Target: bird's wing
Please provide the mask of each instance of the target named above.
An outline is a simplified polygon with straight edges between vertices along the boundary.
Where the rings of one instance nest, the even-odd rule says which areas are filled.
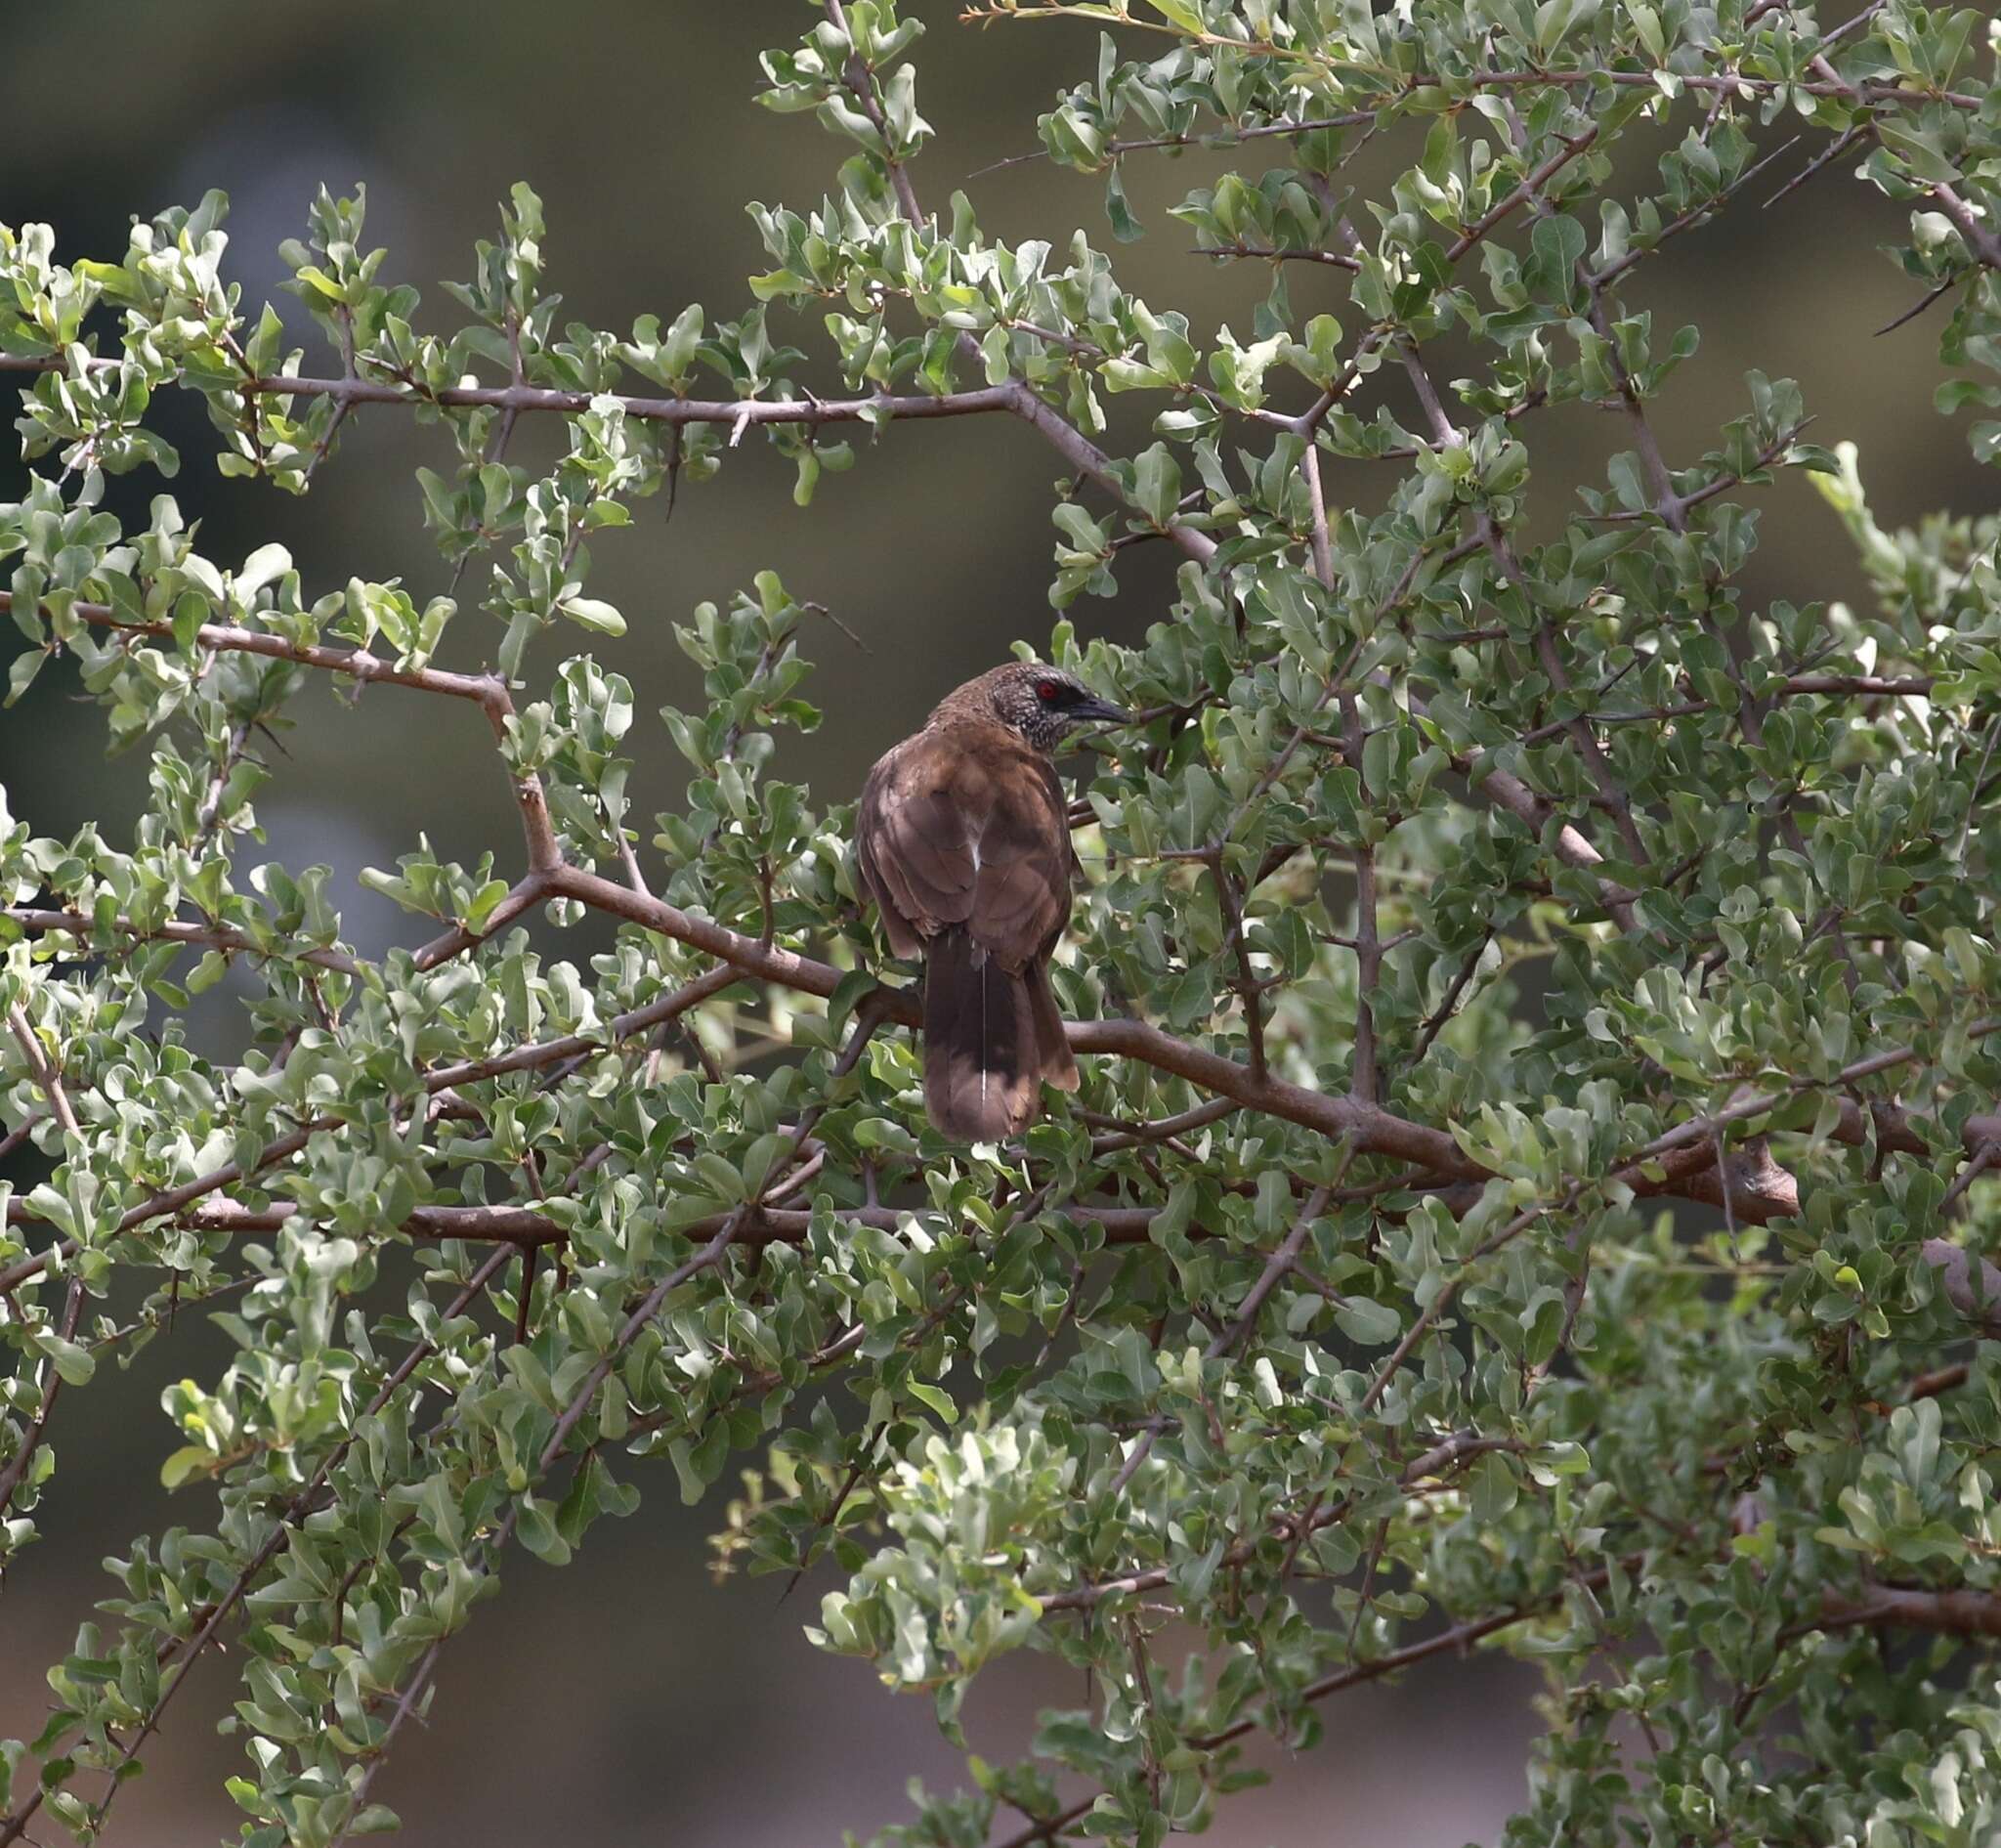
[[[920,942],[955,924],[964,924],[975,942],[1011,969],[1047,949],[1068,917],[1073,860],[1061,790],[1050,764],[1010,737],[980,732],[967,737],[956,729],[923,732],[887,753],[870,774],[858,814],[856,832],[859,865],[879,905],[892,948],[900,955],[915,954]]]
[[[950,924],[964,922],[970,910],[975,870],[963,824],[940,785],[950,783],[923,734],[894,748],[875,763],[865,785],[856,820],[856,845],[861,870],[876,901],[892,950],[901,957],[920,954],[921,942]]]
[[[1048,952],[1069,918],[1075,862],[1062,789],[1049,760],[1023,747],[1007,752],[976,759],[981,793],[992,792],[978,844],[977,881],[968,924],[973,939],[1011,969]]]

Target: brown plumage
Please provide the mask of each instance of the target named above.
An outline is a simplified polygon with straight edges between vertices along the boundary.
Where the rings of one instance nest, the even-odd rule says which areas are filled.
[[[894,954],[924,959],[924,1051],[926,1114],[943,1134],[964,1141],[996,1141],[1021,1132],[1038,1114],[1040,1083],[1075,1091],[1078,1077],[1049,979],[1047,963],[1068,920],[1076,862],[1052,752],[1073,727],[1092,720],[1128,718],[1066,672],[1037,662],[1015,662],[969,681],[942,700],[921,730],[884,754],[869,773],[856,819],[857,860]]]

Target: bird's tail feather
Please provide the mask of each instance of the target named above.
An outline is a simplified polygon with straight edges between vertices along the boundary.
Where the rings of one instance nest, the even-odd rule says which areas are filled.
[[[1064,1023],[1053,992],[1047,964],[1038,959],[1024,971],[1030,1002],[1042,1081],[1064,1092],[1075,1092],[1079,1086],[1079,1072],[1068,1044]]]
[[[1042,1080],[1072,1090],[1078,1081],[1045,969],[1039,962],[1012,973],[979,948],[962,927],[951,927],[927,944],[924,1006],[925,1101],[930,1120],[944,1135],[965,1141],[997,1141],[1019,1133],[1037,1116]]]

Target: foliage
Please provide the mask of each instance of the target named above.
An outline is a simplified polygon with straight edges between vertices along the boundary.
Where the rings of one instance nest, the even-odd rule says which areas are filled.
[[[1780,1],[996,0],[971,16],[1000,27],[1100,25],[1096,64],[1040,123],[1048,162],[1101,177],[1114,239],[1140,235],[1121,176],[1166,150],[1211,150],[1179,218],[1207,250],[1266,263],[1272,284],[1204,352],[1185,315],[1135,299],[1089,240],[997,242],[965,197],[920,202],[915,21],[886,0],[827,0],[800,42],[766,56],[766,104],[818,117],[847,150],[825,200],[751,209],[772,264],[724,316],[691,306],[617,333],[559,319],[536,196],[520,186],[442,323],[365,244],[362,198],[321,194],[286,259],[332,368],[313,375],[282,316],[222,280],[223,199],[137,224],[122,258],[61,261],[49,227],[0,228],[0,366],[21,375],[23,485],[0,515],[16,693],[60,662],[152,766],[145,813],[56,841],[0,811],[0,1130],[30,1182],[0,1185],[0,1553],[17,1587],[55,1471],[52,1413],[203,1303],[238,1348],[224,1376],[165,1396],[191,1525],[136,1540],[53,1687],[42,1736],[0,1745],[0,1844],[43,1822],[93,1838],[194,1658],[235,1637],[244,1841],[320,1845],[392,1823],[370,1782],[516,1540],[556,1565],[667,1474],[691,1502],[745,1469],[717,1558],[757,1572],[840,1562],[813,1639],[931,1698],[947,1733],[987,1661],[1031,1647],[1091,1670],[1094,1709],[1049,1713],[1020,1763],[983,1763],[893,1839],[957,1847],[1079,1833],[1146,1845],[1210,1820],[1255,1733],[1311,1744],[1328,1698],[1483,1638],[1546,1676],[1548,1725],[1510,1841],[1982,1841],[2001,1811],[1999,1370],[1988,1316],[2001,848],[1989,797],[2001,706],[1996,521],[1875,524],[1852,451],[1809,445],[1799,389],[1761,372],[1706,455],[1671,463],[1647,416],[1696,344],[1635,304],[1646,258],[1771,180],[1843,166],[1910,211],[1903,269],[1948,301],[1941,409],[2001,404],[2001,100],[1993,21],[1898,0],[1833,26]],[[1016,1147],[949,1147],[922,1122],[908,972],[884,966],[845,861],[846,812],[777,777],[784,736],[812,726],[795,596],[769,575],[677,628],[706,704],[659,715],[691,769],[683,805],[650,818],[621,752],[640,715],[590,559],[644,496],[694,488],[755,428],[797,465],[797,492],[936,415],[1017,417],[1060,456],[1052,603],[1112,594],[1129,544],[1179,547],[1178,600],[1133,651],[1058,621],[1046,651],[1144,713],[1078,772],[1088,881],[1057,977],[1086,1076]],[[522,809],[523,847],[446,865],[420,841],[394,872],[259,863],[259,750],[322,674],[478,708]],[[309,587],[280,547],[216,560],[166,493],[142,530],[105,510],[106,475],[177,469],[149,415],[169,389],[206,400],[224,472],[305,492],[357,406],[403,406],[450,447],[419,479],[424,518],[469,593],[419,601],[396,581]],[[1867,591],[1852,606],[1745,605],[1761,487],[1808,470],[1854,542]],[[1535,415],[1569,403],[1614,410],[1629,444],[1596,483],[1533,480]],[[412,945],[369,961],[343,939],[339,900],[356,875],[412,916]],[[197,1053],[184,1014],[232,969],[252,994],[234,1056]],[[522,415],[560,418],[568,446],[544,475],[508,459]],[[578,963],[565,947],[589,912],[617,920],[617,944]],[[1366,144],[1397,150],[1392,182],[1357,192],[1348,164]],[[1447,390],[1429,368],[1446,338],[1475,358]]]

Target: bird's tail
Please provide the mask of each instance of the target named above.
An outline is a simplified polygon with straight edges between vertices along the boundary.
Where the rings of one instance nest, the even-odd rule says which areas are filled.
[[[963,1141],[997,1141],[1019,1133],[1037,1116],[1041,1082],[1073,1091],[1079,1082],[1044,965],[1039,960],[1012,973],[977,946],[963,927],[954,926],[933,937],[927,945],[924,1008],[925,1101],[930,1120],[945,1135]]]

